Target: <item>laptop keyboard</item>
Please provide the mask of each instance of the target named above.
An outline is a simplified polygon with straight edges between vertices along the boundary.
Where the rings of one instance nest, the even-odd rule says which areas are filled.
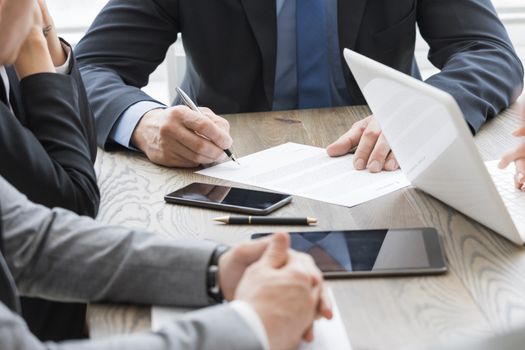
[[[523,226],[525,223],[525,193],[514,187],[514,166],[509,166],[507,169],[503,170],[497,168],[497,162],[487,162],[486,164],[489,172],[513,220],[517,226]]]

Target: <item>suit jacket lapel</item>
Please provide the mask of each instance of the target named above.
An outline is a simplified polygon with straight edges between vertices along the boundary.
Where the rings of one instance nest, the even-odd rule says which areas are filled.
[[[356,42],[359,34],[359,30],[363,19],[363,15],[366,7],[367,0],[338,0],[338,25],[340,50],[342,51],[346,48],[355,49]],[[347,88],[353,102],[357,104],[364,103],[365,101],[354,78],[353,78],[349,69],[343,56],[341,56]]]
[[[249,22],[261,52],[263,67],[263,79],[266,96],[271,109],[273,101],[275,79],[276,59],[277,33],[276,0],[241,0]]]

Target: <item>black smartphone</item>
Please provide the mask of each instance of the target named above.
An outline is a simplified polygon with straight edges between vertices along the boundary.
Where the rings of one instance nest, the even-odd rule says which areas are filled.
[[[201,183],[193,183],[169,194],[164,197],[166,202],[228,211],[257,215],[266,215],[291,202],[292,196],[288,194],[238,188]]]
[[[441,274],[448,271],[440,238],[435,228],[411,228],[409,229],[388,229],[366,230],[295,232],[291,233],[291,247],[295,250],[311,255],[325,277],[351,277],[403,275]],[[261,233],[252,235],[252,239],[267,236],[271,233]]]

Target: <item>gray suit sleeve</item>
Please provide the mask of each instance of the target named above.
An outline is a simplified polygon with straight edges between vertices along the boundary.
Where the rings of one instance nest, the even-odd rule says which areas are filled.
[[[203,306],[209,303],[206,287],[206,271],[215,243],[203,241],[178,241],[121,227],[105,226],[86,217],[81,217],[62,209],[50,209],[31,203],[1,177],[0,182],[0,197],[2,201],[2,217],[4,232],[5,257],[18,287],[23,295],[65,301],[79,301],[84,302],[103,301],[186,306]]]
[[[60,343],[42,343],[30,333],[23,320],[0,303],[0,335],[2,350],[28,349],[37,350],[139,350],[147,349],[152,350],[214,350],[218,349],[239,350],[262,350],[262,347],[253,331],[230,306],[223,305],[189,313],[180,319],[166,326],[158,332],[142,333],[90,341],[72,341]]]
[[[418,0],[417,19],[421,34],[430,46],[429,59],[441,72],[429,78],[427,83],[448,92],[456,99],[472,130],[476,132],[487,119],[495,116],[502,110],[510,105],[521,93],[523,81],[523,68],[504,27],[499,19],[490,0],[459,1],[455,0]]]
[[[79,217],[72,213],[61,209],[51,210],[31,202],[0,177],[1,221],[4,233],[4,256],[22,294],[52,299],[74,301],[108,301],[166,305],[201,306],[208,304],[205,276],[210,257],[216,244],[209,242],[177,242],[154,235],[119,227],[105,226],[85,217]],[[39,342],[30,332],[22,319],[0,303],[0,337],[2,350],[26,349],[101,350],[124,349],[136,350],[143,349],[155,350],[180,349],[261,349],[261,345],[251,327],[229,305],[221,305],[189,313],[156,333],[145,333],[94,341],[67,342],[59,344]]]

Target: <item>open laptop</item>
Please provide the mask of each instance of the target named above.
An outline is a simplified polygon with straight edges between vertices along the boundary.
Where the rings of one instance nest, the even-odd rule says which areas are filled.
[[[462,113],[454,98],[445,92],[357,53],[346,49],[343,54],[370,107],[393,151],[404,173],[414,186],[440,200],[491,229],[515,243],[521,245],[525,244],[525,194],[514,188],[512,175],[501,176],[504,172],[492,169],[493,178],[481,158]]]

